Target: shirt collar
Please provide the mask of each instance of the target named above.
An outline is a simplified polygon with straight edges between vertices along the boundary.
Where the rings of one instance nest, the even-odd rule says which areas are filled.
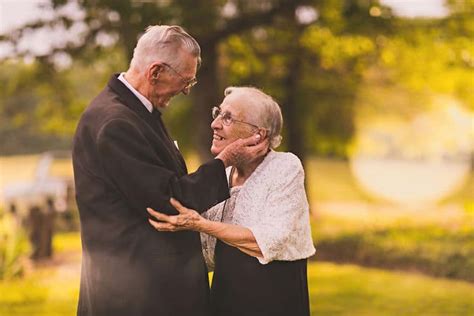
[[[153,111],[153,106],[151,102],[144,96],[139,92],[126,80],[124,76],[125,74],[123,71],[118,77],[118,79],[138,98],[150,113],[154,112]]]

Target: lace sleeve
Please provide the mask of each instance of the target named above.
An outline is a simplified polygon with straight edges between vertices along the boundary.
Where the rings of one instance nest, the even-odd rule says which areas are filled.
[[[252,231],[264,257],[258,259],[261,264],[266,264],[274,260],[295,260],[310,257],[315,251],[311,236],[311,230],[309,222],[309,208],[304,186],[304,172],[300,161],[293,155],[294,159],[285,160],[284,167],[280,164],[272,175],[270,191],[265,203],[262,212],[257,221],[250,225],[249,229]]]

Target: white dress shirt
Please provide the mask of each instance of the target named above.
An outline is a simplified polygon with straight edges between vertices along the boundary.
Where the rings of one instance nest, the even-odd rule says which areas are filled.
[[[151,102],[144,96],[139,92],[126,80],[124,76],[126,74],[123,72],[119,75],[118,80],[119,80],[138,98],[151,114],[153,111],[153,106]]]

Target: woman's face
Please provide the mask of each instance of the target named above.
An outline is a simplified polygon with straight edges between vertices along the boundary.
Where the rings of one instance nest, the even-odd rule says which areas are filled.
[[[225,98],[220,106],[221,114],[216,117],[211,124],[211,127],[213,131],[213,138],[211,148],[212,154],[217,155],[229,144],[240,138],[247,138],[259,130],[250,124],[255,124],[248,120],[248,115],[246,115],[249,110],[245,105],[243,98],[233,97],[229,96]],[[228,126],[224,124],[222,117],[224,115],[230,115],[232,119],[250,123],[248,124],[234,121]]]

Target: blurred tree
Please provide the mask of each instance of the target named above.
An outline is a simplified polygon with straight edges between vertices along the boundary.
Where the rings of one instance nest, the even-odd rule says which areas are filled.
[[[189,0],[161,1],[106,0],[84,1],[52,0],[49,5],[56,14],[50,20],[41,19],[1,37],[0,39],[14,44],[17,56],[33,56],[35,52],[20,44],[33,30],[62,28],[75,36],[67,36],[48,52],[36,57],[35,71],[28,73],[36,79],[8,90],[7,106],[1,106],[2,117],[7,123],[0,132],[12,131],[21,126],[28,126],[34,131],[38,123],[24,123],[32,117],[24,112],[33,113],[35,122],[42,121],[40,131],[59,134],[72,134],[79,114],[113,71],[124,70],[132,55],[137,38],[147,25],[159,23],[183,25],[200,42],[203,53],[203,65],[198,74],[199,83],[193,91],[190,98],[177,98],[176,102],[182,103],[181,107],[171,107],[165,116],[170,124],[173,134],[178,135],[184,150],[191,147],[198,150],[201,158],[209,157],[210,132],[210,108],[221,100],[223,88],[228,85],[255,85],[274,95],[282,106],[285,118],[285,146],[303,159],[308,153],[344,157],[354,132],[354,111],[361,86],[378,84],[377,78],[384,77],[387,83],[412,91],[432,90],[456,95],[472,105],[474,92],[466,82],[472,81],[473,52],[470,43],[472,36],[472,5],[465,5],[463,1],[450,0],[451,15],[441,20],[410,20],[395,18],[389,8],[382,6],[375,0],[267,0],[263,1],[231,0],[193,1]],[[28,96],[27,105],[20,99]],[[3,80],[11,81],[6,74]]]
[[[75,129],[77,121],[85,106],[97,92],[99,87],[105,84],[113,68],[120,64],[123,59],[113,50],[108,50],[96,55],[93,64],[82,60],[75,61],[67,68],[59,71],[52,68],[49,64],[36,61],[26,63],[20,60],[5,60],[0,62],[3,70],[0,76],[0,85],[5,88],[0,90],[0,155],[10,154],[35,153],[52,149],[65,149],[70,147],[71,136]]]
[[[460,36],[465,37],[472,38],[474,34],[474,1],[458,0],[445,0],[445,3],[450,13],[446,18],[441,21],[441,26],[452,36],[456,37]]]
[[[209,158],[210,130],[210,108],[220,100],[220,87],[217,78],[217,47],[219,42],[231,35],[238,33],[256,26],[271,23],[275,17],[292,10],[304,0],[269,0],[256,2],[240,0],[231,1],[215,0],[211,2],[186,0],[168,1],[141,1],[125,0],[113,1],[107,0],[85,1],[52,0],[50,4],[57,16],[50,20],[38,20],[1,37],[0,40],[12,42],[17,49],[15,53],[24,57],[35,53],[27,49],[22,51],[18,49],[20,41],[33,30],[62,28],[71,31],[85,25],[84,31],[80,35],[70,39],[51,49],[46,55],[36,56],[44,64],[54,64],[58,57],[65,53],[73,59],[83,59],[104,49],[104,42],[108,43],[112,42],[122,49],[127,61],[131,59],[136,41],[140,34],[148,25],[162,23],[183,25],[201,44],[203,58],[203,65],[199,73],[200,83],[193,92],[194,113],[193,117],[200,123],[194,125],[195,142],[201,157]],[[84,14],[74,15],[68,14],[67,6],[76,8]]]
[[[315,154],[345,157],[347,145],[354,132],[353,116],[355,100],[362,74],[377,58],[377,51],[374,37],[378,34],[391,34],[391,11],[373,1],[313,1],[298,7],[295,12],[288,12],[284,19],[278,19],[270,26],[255,28],[241,35],[232,37],[225,42],[224,48],[226,76],[232,84],[254,85],[263,87],[280,101],[284,113],[286,133],[286,147],[303,159],[309,154]],[[378,10],[378,14],[373,14],[374,8]]]

